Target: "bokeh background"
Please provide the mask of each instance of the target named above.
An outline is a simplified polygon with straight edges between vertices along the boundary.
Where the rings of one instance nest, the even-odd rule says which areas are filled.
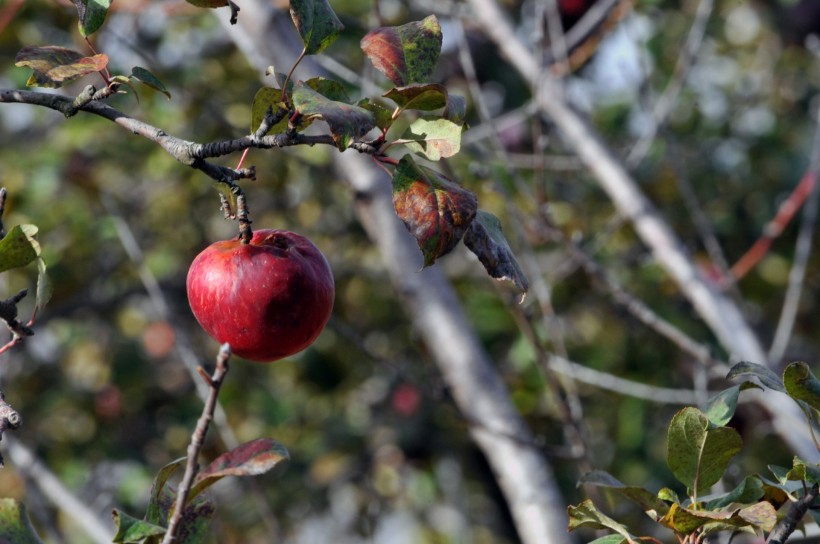
[[[0,184],[10,191],[4,224],[36,223],[54,289],[53,299],[36,319],[36,335],[0,358],[0,386],[25,423],[11,438],[27,445],[85,504],[105,518],[114,506],[141,517],[153,475],[165,464],[183,455],[202,405],[189,368],[212,363],[218,346],[198,328],[187,306],[184,285],[188,263],[210,242],[236,235],[236,225],[224,219],[212,180],[178,163],[157,146],[101,119],[81,114],[71,118],[33,106],[4,104],[0,106]],[[338,292],[332,321],[314,346],[297,356],[268,366],[235,359],[220,398],[226,419],[210,434],[202,457],[212,459],[232,442],[270,436],[288,447],[292,459],[273,473],[250,481],[228,480],[217,485],[213,542],[515,543],[519,540],[492,474],[385,272],[381,256],[356,218],[353,192],[332,169],[332,147],[251,150],[246,163],[257,165],[258,181],[244,183],[255,227],[290,228],[310,237],[329,257]],[[459,3],[344,0],[331,2],[347,29],[326,54],[386,91],[388,83],[365,64],[357,42],[377,23],[401,24],[436,12],[442,22],[445,48],[434,79],[468,98],[469,118],[462,151],[443,170],[478,195],[481,206],[501,217],[514,251],[527,256],[526,272],[547,297],[531,296],[519,306],[510,286],[494,283],[463,246],[437,263],[454,284],[469,317],[557,476],[568,505],[587,496],[576,485],[582,464],[566,438],[567,420],[549,382],[560,379],[538,362],[540,349],[609,375],[658,388],[653,400],[633,387],[565,382],[582,425],[587,461],[626,482],[654,489],[677,485],[665,465],[665,427],[679,407],[666,388],[693,402],[724,386],[719,369],[706,367],[630,315],[578,264],[545,223],[582,248],[627,290],[726,362],[732,362],[549,122],[533,113],[531,92]],[[817,120],[820,67],[811,2],[716,0],[683,78],[679,67],[702,1],[638,0],[589,48],[589,58],[563,79],[570,102],[594,123],[701,265],[710,270],[736,262],[760,235],[807,169]],[[133,65],[147,67],[167,85],[173,99],[145,87],[110,99],[111,105],[181,138],[206,143],[249,133],[251,102],[263,78],[236,47],[218,18],[228,18],[227,10],[204,11],[177,0],[118,0],[94,46],[111,57],[111,72],[128,74]],[[30,71],[13,66],[16,52],[24,46],[53,44],[88,51],[76,28],[76,11],[68,1],[5,1],[0,12],[0,88],[23,88]],[[765,345],[773,339],[795,253],[798,215],[755,268],[730,290]],[[0,475],[0,495],[22,499],[47,542],[88,543],[81,529],[8,460]],[[768,464],[790,465],[791,454],[759,408],[744,404],[735,422],[747,443],[728,478],[764,471]],[[817,252],[809,260],[797,322],[782,360],[817,361]],[[502,2],[523,37],[545,54],[545,1]],[[646,139],[654,104],[676,82],[681,86],[656,137]],[[34,267],[0,276],[1,296],[35,285]],[[461,14],[477,78],[465,70],[452,20]],[[634,508],[604,500],[601,505],[619,519],[642,523]],[[489,118],[481,115],[471,89],[480,88]],[[709,253],[705,238],[717,241],[723,253]],[[86,81],[60,91],[77,94]],[[238,155],[217,161],[235,167]],[[31,297],[20,306],[24,315],[31,311]],[[568,14],[573,2],[557,2]],[[349,80],[352,96],[364,96]]]

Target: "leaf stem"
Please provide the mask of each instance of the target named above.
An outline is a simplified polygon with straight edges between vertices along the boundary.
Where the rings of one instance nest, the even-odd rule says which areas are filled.
[[[210,388],[209,395],[191,438],[187,451],[187,461],[185,473],[177,491],[175,507],[166,532],[161,544],[170,544],[176,541],[188,496],[198,470],[197,459],[202,448],[211,421],[212,421],[220,388],[229,369],[229,361],[231,352],[229,344],[225,343],[221,347],[217,356],[214,373],[206,381]]]
[[[291,68],[286,77],[282,85],[282,97],[281,101],[286,104],[287,104],[289,109],[292,108],[292,104],[289,101],[287,95],[287,87],[296,68],[301,62],[305,57],[307,53],[307,46],[305,46],[297,59]]]

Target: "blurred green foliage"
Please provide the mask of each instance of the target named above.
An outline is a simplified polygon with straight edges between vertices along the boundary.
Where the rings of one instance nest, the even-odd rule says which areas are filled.
[[[218,349],[198,328],[186,305],[184,283],[188,262],[210,242],[235,235],[236,226],[223,218],[212,181],[180,164],[155,145],[87,114],[69,118],[28,105],[0,105],[0,184],[10,191],[5,224],[36,223],[54,286],[53,300],[36,321],[36,335],[0,360],[0,386],[26,422],[15,436],[35,449],[52,470],[96,511],[144,511],[152,475],[163,465],[183,454],[202,406],[175,344],[189,345],[202,365],[210,365]],[[245,164],[256,164],[258,181],[244,183],[255,227],[290,228],[310,237],[330,259],[337,283],[336,307],[329,327],[309,351],[270,366],[235,360],[220,399],[239,441],[270,435],[292,453],[286,467],[253,483],[219,482],[214,542],[268,542],[275,531],[287,542],[343,541],[516,543],[517,539],[494,480],[390,283],[379,255],[356,220],[351,191],[332,172],[329,147],[250,152]],[[610,296],[570,261],[563,248],[540,233],[534,216],[545,211],[562,231],[585,244],[614,277],[661,315],[723,356],[719,347],[629,228],[613,221],[613,208],[585,171],[575,167],[550,169],[550,157],[573,158],[549,123],[528,117],[500,133],[508,151],[518,157],[544,153],[546,169],[518,168],[516,174],[542,201],[521,190],[485,139],[468,139],[461,154],[448,162],[447,174],[478,194],[480,205],[500,217],[514,248],[530,247],[543,281],[551,288],[553,315],[545,315],[532,296],[516,309],[509,290],[496,290],[478,263],[461,248],[437,263],[452,278],[475,327],[554,468],[570,504],[579,501],[578,464],[568,453],[558,412],[534,353],[514,315],[529,317],[544,346],[588,367],[656,386],[691,389],[697,363],[613,304]],[[634,173],[698,260],[709,261],[676,181],[689,180],[731,263],[751,245],[806,168],[815,125],[820,65],[807,49],[784,47],[772,14],[746,2],[718,1],[699,57],[662,133]],[[173,98],[140,86],[138,103],[132,94],[112,97],[110,104],[179,137],[204,142],[245,135],[259,79],[211,13],[167,3],[131,2],[111,14],[96,44],[110,56],[112,73],[129,73],[132,65],[146,66],[163,81]],[[640,1],[588,65],[572,76],[567,88],[617,152],[627,154],[639,135],[647,105],[669,82],[694,14],[694,2]],[[664,432],[677,406],[656,404],[579,384],[585,430],[593,462],[625,482],[653,489],[674,483],[665,465]],[[0,88],[23,88],[29,71],[12,66],[16,51],[28,44],[57,44],[85,51],[70,4],[30,0],[0,33]],[[766,260],[739,284],[746,313],[766,343],[772,338],[793,254],[796,227],[792,224],[776,242]],[[518,109],[530,94],[483,36],[471,32],[482,85],[496,116]],[[747,474],[790,458],[758,410],[741,408],[737,421],[748,447],[737,460]],[[357,43],[371,23],[367,1],[333,3],[348,30],[326,53],[359,70],[362,58]],[[795,335],[787,359],[816,359],[817,255],[811,261]],[[78,528],[52,508],[29,508],[44,536],[59,530],[67,542],[85,542]],[[454,92],[467,92],[455,49],[446,45],[436,78]],[[0,494],[32,502],[36,492],[11,466],[0,472]],[[383,15],[394,25],[428,15],[396,2],[384,2]],[[34,285],[36,269],[5,273],[0,295]],[[214,431],[203,455],[208,461],[226,449]],[[635,70],[631,84],[610,85],[613,72]],[[468,98],[470,126],[482,125],[472,99]],[[509,2],[511,13],[527,13],[530,3]],[[162,295],[153,297],[145,285],[156,279]],[[638,60],[617,56],[634,49]],[[239,156],[218,160],[234,167]],[[67,89],[76,95],[85,81]]]

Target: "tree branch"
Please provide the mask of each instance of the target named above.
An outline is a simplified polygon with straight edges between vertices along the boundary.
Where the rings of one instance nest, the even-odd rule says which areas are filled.
[[[770,534],[766,542],[768,544],[783,544],[795,530],[798,524],[808,511],[810,507],[820,492],[817,482],[799,499],[791,505],[785,517],[777,524],[775,528]]]
[[[187,498],[198,470],[198,457],[203,446],[208,429],[216,408],[219,391],[229,368],[229,361],[231,353],[229,344],[223,344],[219,351],[214,372],[210,377],[200,368],[200,373],[210,388],[210,393],[192,436],[188,447],[186,469],[182,480],[177,490],[176,503],[168,528],[162,540],[162,544],[170,544],[176,541],[179,528],[185,509]]]

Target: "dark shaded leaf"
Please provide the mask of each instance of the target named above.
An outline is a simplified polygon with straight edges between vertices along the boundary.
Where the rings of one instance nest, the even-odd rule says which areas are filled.
[[[729,380],[742,376],[752,376],[757,378],[761,383],[764,386],[775,391],[786,393],[786,390],[780,377],[768,368],[759,364],[747,362],[741,362],[732,366],[726,378]]]
[[[241,445],[218,457],[198,473],[190,493],[190,497],[195,497],[205,489],[226,476],[254,476],[263,474],[268,472],[284,461],[289,460],[289,453],[283,445],[270,438],[261,438]]]
[[[55,46],[44,46],[42,47],[25,47],[18,52],[15,60],[16,66],[32,68],[33,73],[27,82],[27,86],[39,86],[49,88],[59,88],[64,84],[89,74],[103,70],[108,64],[108,57],[104,54],[100,54],[89,57],[84,57],[75,51]]]
[[[111,4],[111,0],[72,0],[77,9],[79,18],[79,30],[82,36],[86,37],[97,31],[103,24]]]
[[[346,149],[352,142],[365,134],[375,126],[375,119],[372,113],[360,107],[328,99],[305,84],[300,82],[295,85],[292,98],[294,106],[306,120],[319,119],[323,120],[327,123],[336,146],[341,150]]]
[[[667,454],[667,462],[674,475],[696,497],[701,490],[708,489],[722,477],[732,457],[742,449],[742,440],[736,430],[726,427],[711,427],[709,420],[699,409],[688,407],[679,411],[673,418],[668,431]]]
[[[445,119],[437,119],[431,120],[420,118],[413,122],[397,143],[402,143],[413,152],[423,156],[432,161],[436,161],[456,155],[460,150],[461,138],[463,127]]]
[[[132,68],[131,78],[138,80],[147,86],[164,94],[169,99],[171,99],[171,95],[164,85],[156,76],[146,69],[137,66]]]
[[[616,532],[628,541],[635,540],[626,527],[599,511],[589,498],[576,506],[569,506],[568,511],[569,520],[568,531],[572,531],[581,527],[585,527],[595,529],[608,529]]]
[[[329,4],[327,0],[290,0],[290,13],[293,21],[305,45],[306,54],[318,54],[335,40],[344,27]]]
[[[229,4],[228,0],[186,0],[188,3],[201,8],[216,8],[228,6]]]
[[[594,485],[610,489],[618,493],[641,507],[644,512],[652,519],[656,520],[666,514],[669,508],[665,502],[649,491],[643,488],[634,486],[627,486],[622,483],[613,476],[605,471],[596,470],[583,475],[578,483]]]
[[[113,519],[117,529],[116,535],[113,538],[112,542],[117,543],[139,543],[151,536],[163,536],[167,529],[133,517],[116,509],[113,512]]]
[[[511,281],[525,295],[528,289],[528,281],[502,232],[500,220],[492,214],[482,210],[478,210],[476,217],[464,235],[464,243],[479,259],[492,278]]]
[[[43,544],[33,527],[24,505],[16,499],[6,498],[0,499],[0,542],[12,544]]]
[[[363,51],[377,69],[398,87],[424,82],[433,74],[441,51],[442,37],[440,26],[437,18],[432,14],[423,20],[394,27],[382,27],[374,30],[365,35],[360,44]]]
[[[395,102],[401,110],[412,109],[426,111],[431,111],[443,108],[448,105],[448,91],[443,85],[430,83],[426,84],[417,84],[393,88],[386,92],[383,96]]]
[[[711,423],[716,426],[723,426],[732,418],[735,412],[740,391],[740,386],[733,386],[721,392],[707,401],[707,403],[701,408]]]
[[[784,369],[783,376],[783,383],[786,391],[789,396],[798,401],[802,401],[815,410],[820,410],[820,383],[814,375],[806,362],[792,362]]]
[[[410,155],[405,155],[398,164],[393,176],[393,202],[396,213],[416,240],[424,256],[424,266],[430,266],[438,258],[452,250],[462,237],[475,217],[477,209],[477,200],[475,195],[439,173],[416,164]]]

